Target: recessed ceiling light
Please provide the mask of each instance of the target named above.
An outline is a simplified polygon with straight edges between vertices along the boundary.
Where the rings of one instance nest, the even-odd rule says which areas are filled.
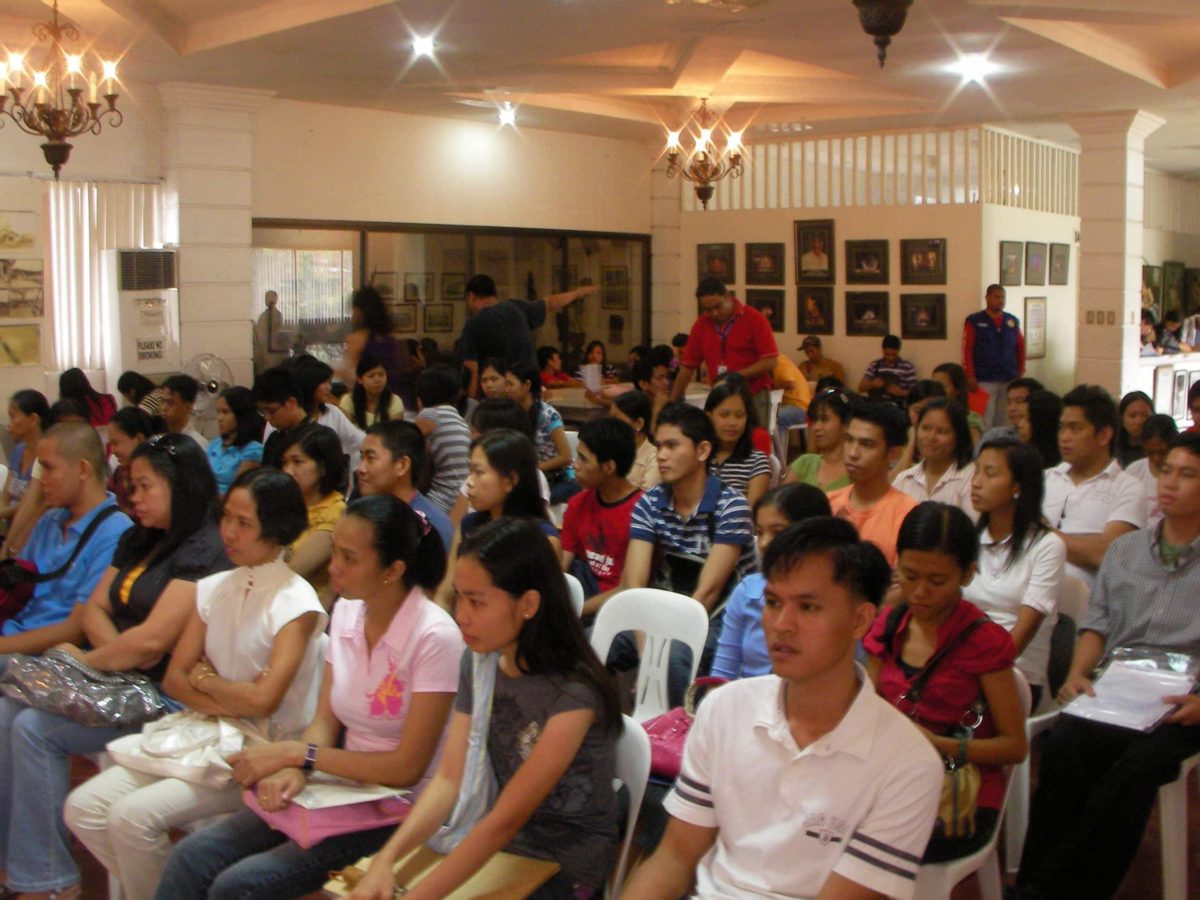
[[[510,101],[505,101],[502,107],[499,108],[499,121],[501,126],[515,126],[516,116],[515,109]]]
[[[412,42],[413,52],[415,56],[420,57],[425,56],[432,57],[434,54],[434,40],[432,36],[425,36],[415,35]]]
[[[979,53],[961,55],[958,60],[946,67],[947,71],[957,74],[966,82],[973,82],[982,84],[988,76],[1000,71],[1001,67],[989,60],[986,54]]]

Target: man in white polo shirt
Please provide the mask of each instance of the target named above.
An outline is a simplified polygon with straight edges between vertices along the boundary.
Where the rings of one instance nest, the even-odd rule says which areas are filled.
[[[1058,440],[1063,462],[1046,471],[1043,513],[1048,524],[1065,543],[1067,550],[1066,572],[1082,579],[1091,587],[1108,546],[1120,535],[1145,526],[1147,517],[1146,500],[1137,480],[1123,471],[1111,454],[1111,445],[1118,423],[1117,406],[1107,391],[1096,385],[1078,385],[1064,396]]]
[[[773,540],[762,564],[767,579],[763,623],[774,674],[732,682],[711,694],[702,704],[688,738],[680,776],[664,804],[672,817],[658,850],[634,875],[623,898],[677,898],[692,889],[699,898],[743,896],[864,898],[872,896],[913,897],[918,866],[933,826],[943,778],[942,760],[912,723],[875,693],[871,682],[854,658],[856,644],[871,626],[891,572],[878,547],[860,540],[852,524],[843,520],[820,516],[791,527]]]

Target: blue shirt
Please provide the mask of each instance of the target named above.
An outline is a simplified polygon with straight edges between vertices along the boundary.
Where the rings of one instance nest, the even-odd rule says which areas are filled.
[[[66,574],[55,580],[36,585],[31,599],[21,612],[0,627],[0,634],[10,635],[60,623],[66,619],[75,605],[87,601],[99,580],[109,566],[120,538],[133,522],[122,512],[110,516],[99,526]],[[39,572],[50,573],[66,563],[88,525],[102,509],[116,505],[114,495],[108,492],[106,500],[66,528],[65,537],[63,527],[71,514],[66,508],[53,508],[44,513],[35,526],[20,558],[34,562]]]
[[[764,602],[765,576],[756,573],[748,576],[739,583],[729,597],[724,610],[724,620],[711,670],[713,676],[734,679],[770,674],[772,670],[762,625],[762,611]]]
[[[430,525],[441,537],[444,548],[448,555],[453,541],[454,527],[451,521],[444,511],[420,492],[416,491],[410,504],[411,508],[425,515]]]
[[[210,440],[206,448],[206,453],[220,493],[226,494],[236,477],[238,469],[245,460],[261,463],[263,454],[263,444],[255,440],[239,446],[226,446],[220,437]]]

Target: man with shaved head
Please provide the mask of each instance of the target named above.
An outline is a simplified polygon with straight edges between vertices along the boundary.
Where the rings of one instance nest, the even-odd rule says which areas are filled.
[[[105,489],[108,473],[103,446],[95,429],[83,423],[61,423],[50,428],[38,443],[37,454],[41,469],[40,482],[46,510],[39,519],[19,557],[34,564],[40,573],[52,573],[68,561],[90,523],[104,516],[68,570],[61,577],[36,585],[28,604],[0,627],[0,654],[37,654],[64,642],[77,643],[83,639],[82,614],[86,602],[110,566],[118,540],[131,525],[131,520],[117,509],[114,495]]]

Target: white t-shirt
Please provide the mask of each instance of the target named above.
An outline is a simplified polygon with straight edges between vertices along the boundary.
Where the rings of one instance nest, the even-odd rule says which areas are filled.
[[[1157,489],[1157,477],[1153,475],[1150,469],[1148,459],[1142,458],[1132,463],[1125,470],[1126,474],[1134,478],[1142,485],[1148,512],[1146,528],[1153,529],[1163,520],[1163,514],[1158,504]]]
[[[1055,533],[1044,531],[1007,569],[1011,537],[996,543],[986,529],[980,535],[980,551],[977,574],[963,591],[963,597],[984,611],[995,622],[1011,632],[1016,623],[1021,607],[1027,606],[1046,616],[1016,664],[1031,685],[1045,685],[1052,633],[1057,619],[1057,604],[1066,557],[1066,545]]]
[[[837,727],[802,750],[796,745],[783,708],[785,683],[774,674],[735,681],[710,694],[700,708],[687,740],[680,778],[663,804],[671,815],[696,826],[719,829],[715,841],[698,866],[695,897],[816,897],[833,872],[888,897],[912,898],[919,862],[932,831],[943,779],[943,765],[937,753],[911,722],[878,695],[864,670],[858,667],[859,692]]]
[[[319,613],[319,621],[306,648],[300,665],[281,703],[267,723],[257,722],[273,741],[295,737],[307,727],[315,714],[322,673],[322,640],[327,618],[314,589],[306,580],[289,569],[281,554],[276,561],[257,567],[242,567],[205,577],[197,582],[197,611],[207,627],[205,654],[220,677],[235,682],[250,682],[268,667],[277,635],[285,626],[306,613]]]
[[[935,501],[958,507],[968,515],[974,523],[979,518],[971,502],[971,484],[975,469],[974,462],[962,468],[954,465],[947,469],[931,489],[928,484],[923,463],[918,463],[897,474],[892,486],[920,502]]]

